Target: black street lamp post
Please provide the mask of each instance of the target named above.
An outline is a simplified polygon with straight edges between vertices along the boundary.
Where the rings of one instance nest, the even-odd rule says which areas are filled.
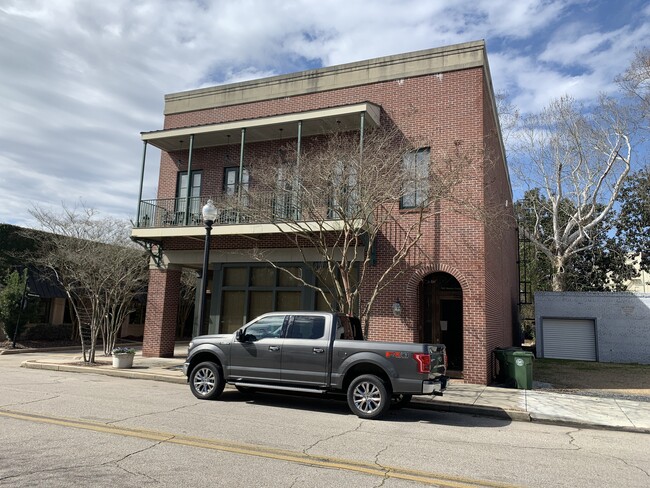
[[[219,213],[212,200],[210,198],[202,209],[202,215],[205,226],[206,232],[202,271],[202,277],[199,310],[199,325],[198,329],[199,335],[207,334],[208,331],[205,322],[207,285],[208,277],[208,265],[210,249],[211,234],[212,226],[217,218]]]

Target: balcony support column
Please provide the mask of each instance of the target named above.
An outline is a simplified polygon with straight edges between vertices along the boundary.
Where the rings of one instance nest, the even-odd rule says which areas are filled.
[[[296,163],[298,169],[300,165],[301,148],[302,126],[302,121],[298,121],[297,144],[297,158]]]
[[[192,166],[193,145],[194,139],[194,134],[190,135],[189,143],[188,166],[187,170],[188,180],[185,197],[186,197],[184,212],[184,225],[187,226],[189,222],[190,199],[192,184],[192,172],[191,174]]]
[[[146,157],[147,146],[148,142],[144,141],[143,155],[142,157],[141,174],[140,181],[138,202],[137,206],[136,219],[136,226],[140,228],[140,218],[142,202],[142,198],[144,177]]]
[[[243,181],[244,159],[244,148],[245,140],[246,128],[242,128],[241,131],[240,154],[239,167],[238,181],[237,196],[237,200],[238,206],[241,206],[241,200]],[[240,221],[240,213],[238,210],[237,215],[237,223],[241,222]]]
[[[364,134],[365,122],[365,112],[361,112],[360,115],[360,161],[362,161],[363,155]]]

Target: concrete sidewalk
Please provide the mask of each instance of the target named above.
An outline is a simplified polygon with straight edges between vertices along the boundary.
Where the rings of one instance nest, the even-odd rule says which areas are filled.
[[[452,380],[443,397],[417,396],[413,398],[412,407],[506,418],[516,421],[532,421],[597,428],[603,428],[642,433],[650,433],[650,402],[636,401],[558,393],[546,390],[519,390],[471,384],[466,384],[461,381]],[[186,344],[177,344],[174,358],[144,358],[139,351],[135,356],[133,369],[114,369],[110,357],[97,357],[99,365],[90,367],[77,364],[82,360],[78,349],[69,351],[22,350],[25,360],[21,361],[21,367],[81,373],[100,374],[120,377],[144,379],[184,384],[186,380],[182,373],[182,365],[186,356]]]

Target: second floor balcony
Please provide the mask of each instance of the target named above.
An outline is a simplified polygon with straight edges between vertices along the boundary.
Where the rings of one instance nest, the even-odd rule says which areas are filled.
[[[331,198],[324,197],[322,203],[303,215],[297,194],[292,192],[277,192],[259,191],[242,194],[241,196],[231,195],[142,200],[140,204],[139,219],[135,224],[132,235],[137,238],[155,238],[203,235],[205,233],[201,210],[210,198],[220,213],[213,225],[219,229],[214,232],[221,234],[247,234],[288,233],[307,230],[318,231],[337,230],[342,227],[344,218],[333,208]]]

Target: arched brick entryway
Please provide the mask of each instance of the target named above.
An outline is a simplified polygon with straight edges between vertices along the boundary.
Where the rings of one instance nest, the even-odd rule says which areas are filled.
[[[449,370],[459,372],[463,372],[463,357],[464,353],[463,340],[463,292],[460,283],[450,274],[443,272],[436,272],[423,277],[421,285],[421,298],[420,302],[423,338],[424,342],[439,343],[446,344]]]

